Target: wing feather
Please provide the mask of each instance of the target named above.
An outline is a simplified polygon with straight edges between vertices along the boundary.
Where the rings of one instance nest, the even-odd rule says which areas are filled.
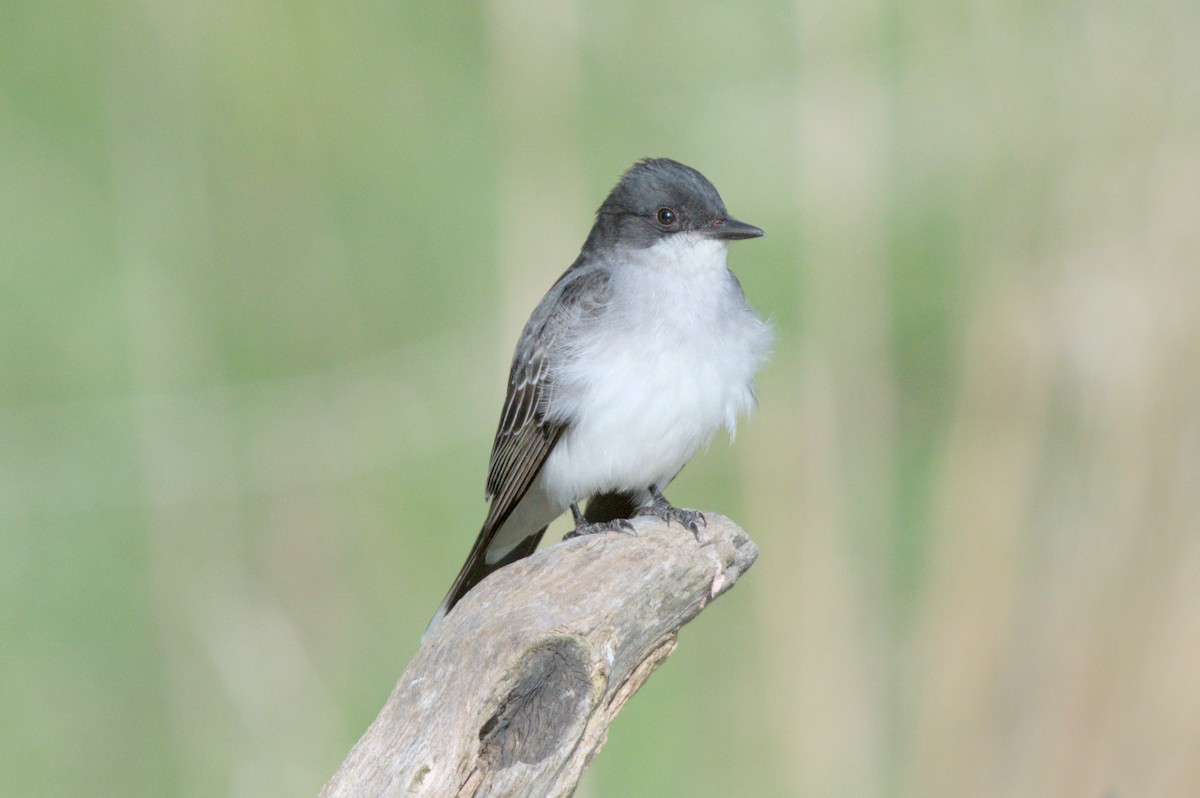
[[[569,269],[543,302],[551,302],[550,311],[540,317],[536,311],[523,333],[514,355],[505,403],[497,431],[489,464],[487,494],[492,500],[484,529],[497,529],[505,521],[529,489],[567,425],[547,418],[545,404],[553,383],[550,368],[562,330],[602,311],[608,299],[609,281],[607,272],[601,269],[579,274]]]
[[[488,515],[467,559],[429,626],[430,630],[476,584],[497,568],[533,553],[546,529],[511,530],[524,538],[506,540],[503,552],[490,552],[499,531],[527,493],[563,432],[569,427],[569,420],[547,418],[546,407],[552,388],[554,359],[567,354],[559,348],[563,332],[602,314],[609,298],[608,273],[600,268],[581,269],[578,262],[559,279],[530,318],[514,353],[505,404],[500,419],[489,464],[487,495],[491,500]]]

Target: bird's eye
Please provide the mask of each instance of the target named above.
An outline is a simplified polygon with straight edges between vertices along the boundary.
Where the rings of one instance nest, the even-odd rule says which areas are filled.
[[[672,209],[667,207],[663,207],[658,209],[656,218],[659,223],[664,226],[670,226],[675,224],[677,220],[677,213]]]

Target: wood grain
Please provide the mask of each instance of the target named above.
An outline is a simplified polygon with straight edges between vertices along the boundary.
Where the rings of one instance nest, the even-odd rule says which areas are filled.
[[[697,538],[683,527],[647,517],[634,519],[635,534],[614,532],[566,541],[506,567],[485,579],[427,636],[380,713],[321,792],[323,798],[361,796],[567,796],[573,792],[587,764],[605,742],[608,727],[630,697],[674,650],[679,629],[735,583],[757,558],[758,547],[729,519],[710,513]]]

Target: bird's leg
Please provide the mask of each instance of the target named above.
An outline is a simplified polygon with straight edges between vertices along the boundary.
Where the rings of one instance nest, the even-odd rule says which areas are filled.
[[[586,520],[577,503],[572,503],[570,507],[575,524],[575,529],[562,536],[564,541],[579,537],[605,532],[622,531],[636,534],[633,526],[628,519],[618,518],[603,522],[590,522]]]
[[[661,519],[669,525],[672,520],[676,521],[693,532],[697,540],[699,540],[699,526],[706,526],[706,520],[702,512],[694,510],[677,508],[668,501],[656,485],[650,485],[649,490],[651,500],[649,504],[645,505],[638,510],[638,515],[652,515]]]

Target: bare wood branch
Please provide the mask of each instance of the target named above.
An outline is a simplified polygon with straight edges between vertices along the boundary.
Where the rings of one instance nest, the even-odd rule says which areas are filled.
[[[735,583],[757,558],[758,548],[731,520],[711,513],[697,540],[687,529],[652,518],[635,518],[636,534],[611,533],[567,541],[499,570],[475,588],[426,638],[382,710],[321,793],[324,798],[368,796],[565,796],[572,794],[583,771],[606,739],[607,729],[628,699],[674,651],[678,630]]]

